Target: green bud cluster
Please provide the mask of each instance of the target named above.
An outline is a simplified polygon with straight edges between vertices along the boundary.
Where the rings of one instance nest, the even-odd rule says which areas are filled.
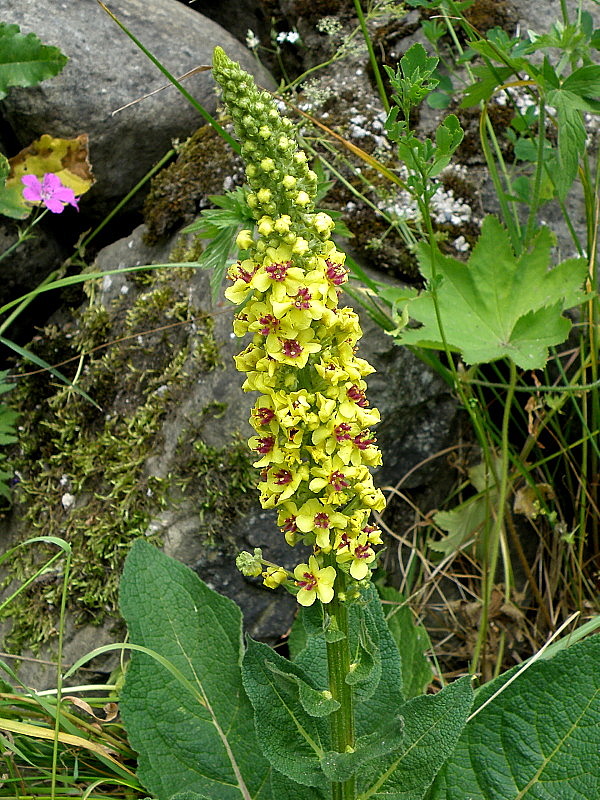
[[[293,245],[299,235],[307,240],[309,250],[318,241],[324,241],[329,237],[330,229],[314,218],[324,216],[315,214],[312,198],[316,195],[317,175],[309,168],[307,156],[297,145],[292,122],[279,114],[271,94],[256,87],[252,77],[237,64],[229,59],[221,48],[216,47],[213,58],[213,76],[222,89],[222,98],[232,117],[236,135],[242,143],[242,155],[246,164],[246,176],[251,190],[246,199],[256,221],[276,216],[291,219],[286,230],[285,224],[275,225],[263,241],[265,247],[277,247],[281,244]],[[302,253],[297,252],[301,263]]]

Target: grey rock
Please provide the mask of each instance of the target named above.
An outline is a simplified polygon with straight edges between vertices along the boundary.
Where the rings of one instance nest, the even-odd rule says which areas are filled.
[[[133,187],[171,146],[173,140],[189,136],[201,122],[200,114],[171,86],[113,115],[116,110],[167,84],[167,80],[94,0],[21,0],[16,11],[14,3],[0,0],[0,17],[8,22],[17,22],[25,33],[34,32],[47,44],[59,46],[70,60],[60,75],[33,88],[11,90],[2,104],[2,113],[21,145],[25,146],[44,133],[65,137],[87,132],[90,138],[90,155],[97,182],[80,204],[84,213],[104,214]],[[197,67],[211,64],[213,47],[218,44],[255,75],[259,84],[272,88],[272,80],[247,49],[216,23],[175,0],[114,0],[110,9],[176,78]],[[218,104],[211,72],[203,71],[183,81],[187,90],[209,113],[214,114]]]

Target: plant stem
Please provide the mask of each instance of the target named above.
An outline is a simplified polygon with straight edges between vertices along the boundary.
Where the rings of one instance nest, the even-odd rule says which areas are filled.
[[[23,231],[19,232],[17,240],[4,251],[0,255],[0,262],[9,255],[21,244],[31,236],[31,232],[34,226],[40,222],[42,218],[46,215],[48,209],[45,209],[36,216],[32,220]]]
[[[370,35],[369,34],[361,5],[360,0],[354,0],[354,5],[364,39],[369,55],[370,62],[373,70],[380,98],[385,111],[389,114],[390,106],[387,96],[379,67],[375,55]]]
[[[352,688],[345,680],[350,670],[350,651],[348,637],[348,612],[343,597],[346,586],[346,575],[339,569],[336,581],[336,594],[326,610],[331,620],[331,630],[337,630],[344,636],[336,641],[327,642],[327,653],[329,688],[333,698],[340,703],[340,708],[330,715],[331,747],[338,752],[346,752],[355,745],[354,715]],[[346,781],[332,783],[332,800],[355,800],[355,786],[354,777]]]
[[[501,438],[501,458],[499,470],[494,470],[492,475],[498,494],[497,508],[489,541],[486,548],[483,577],[482,612],[477,640],[472,659],[471,672],[475,672],[487,639],[488,631],[489,613],[498,559],[500,543],[503,533],[510,478],[509,473],[510,452],[509,439],[509,427],[517,377],[516,365],[513,360],[509,358],[510,375],[504,409]]]

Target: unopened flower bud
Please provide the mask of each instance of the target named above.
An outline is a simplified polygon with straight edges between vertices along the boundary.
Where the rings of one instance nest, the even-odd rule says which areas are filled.
[[[244,229],[239,232],[236,238],[236,243],[237,247],[241,250],[246,250],[253,246],[254,242],[252,235],[250,230]]]
[[[261,204],[267,204],[271,199],[272,195],[271,191],[267,188],[261,188],[257,193],[256,197]]]
[[[259,548],[255,548],[253,554],[247,551],[240,552],[236,558],[236,568],[244,575],[250,577],[256,577],[262,573],[262,550]]]
[[[296,237],[295,241],[292,247],[292,252],[296,254],[301,255],[307,252],[309,248],[309,243],[305,238],[301,237]]]
[[[310,197],[307,192],[301,191],[296,194],[295,200],[295,204],[303,206],[310,204]]]
[[[268,236],[274,231],[274,226],[272,218],[268,216],[264,216],[259,220],[258,227],[258,232],[263,236]]]
[[[277,232],[281,234],[286,233],[290,230],[291,223],[291,219],[289,215],[282,215],[274,222],[274,227]]]
[[[262,159],[260,164],[261,168],[264,172],[272,172],[275,168],[275,164],[272,158],[268,157]]]

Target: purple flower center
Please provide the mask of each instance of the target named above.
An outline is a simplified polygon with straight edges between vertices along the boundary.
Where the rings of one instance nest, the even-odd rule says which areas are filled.
[[[294,358],[298,358],[301,354],[303,350],[302,346],[296,340],[292,339],[282,340],[282,350],[283,354],[287,357]]]
[[[281,263],[276,263],[269,265],[265,268],[267,273],[271,279],[278,282],[283,282],[286,277],[287,271],[291,266],[291,261]]]
[[[311,296],[307,287],[299,287],[296,297],[294,301],[294,306],[298,309],[303,310],[310,309],[310,304]]]
[[[333,285],[338,286],[345,282],[348,274],[348,269],[341,264],[332,261],[328,259],[325,261],[327,268],[326,274],[328,279]]]

